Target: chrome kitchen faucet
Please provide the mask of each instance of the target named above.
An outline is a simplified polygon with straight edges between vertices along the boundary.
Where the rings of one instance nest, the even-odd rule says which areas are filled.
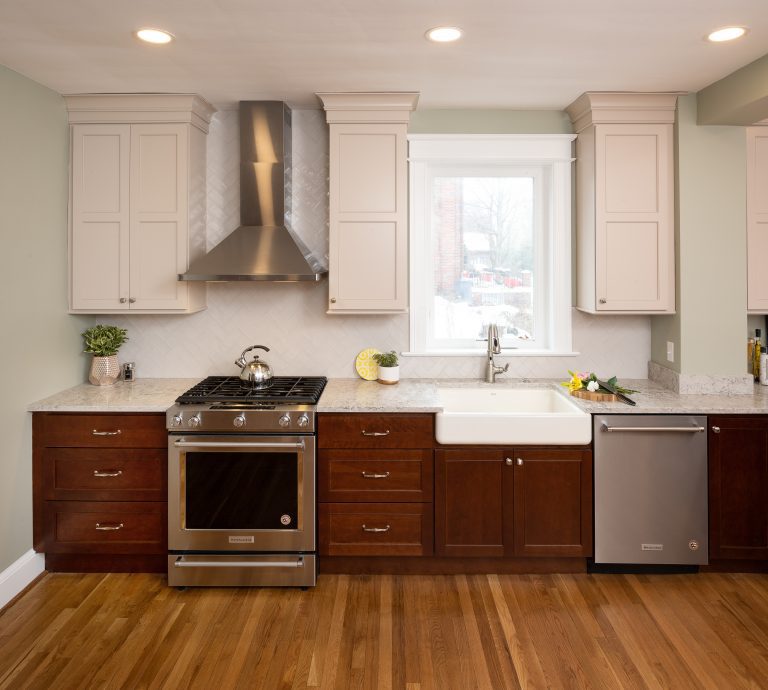
[[[487,363],[485,381],[489,383],[494,383],[496,375],[507,372],[510,363],[505,364],[503,367],[495,365],[494,358],[494,354],[501,354],[501,348],[498,331],[498,326],[494,323],[488,324],[487,339]]]

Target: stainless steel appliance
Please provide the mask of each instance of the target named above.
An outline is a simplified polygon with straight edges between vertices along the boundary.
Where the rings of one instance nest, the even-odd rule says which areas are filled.
[[[269,387],[255,387],[237,377],[209,377],[179,397],[166,414],[169,433],[168,584],[174,586],[216,585],[221,586],[265,585],[270,586],[310,586],[316,583],[315,452],[315,408],[327,380],[323,377],[272,377]]]
[[[679,415],[594,415],[594,436],[595,564],[699,565],[708,563],[708,501],[706,417]]]

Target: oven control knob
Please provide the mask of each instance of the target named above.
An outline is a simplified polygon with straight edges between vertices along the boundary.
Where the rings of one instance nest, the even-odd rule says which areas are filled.
[[[307,427],[309,423],[309,419],[307,415],[303,414],[298,418],[297,422],[298,426],[304,428],[302,427]]]
[[[188,423],[190,427],[195,428],[199,427],[201,423],[201,419],[199,413],[189,419]]]
[[[180,414],[176,414],[171,418],[171,422],[172,426],[177,426],[175,427],[181,426],[183,420]]]
[[[240,414],[233,419],[233,426],[237,428],[241,428],[245,426],[246,422],[246,417],[242,414]]]
[[[287,427],[290,425],[291,419],[290,421],[290,417],[288,414],[284,414],[278,419],[278,423],[280,427]]]

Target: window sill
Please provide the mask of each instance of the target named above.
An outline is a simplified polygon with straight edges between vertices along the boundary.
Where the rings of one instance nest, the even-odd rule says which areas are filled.
[[[579,352],[571,351],[536,350],[532,349],[514,349],[502,348],[502,353],[493,356],[497,358],[514,357],[568,357],[581,355]],[[421,352],[401,352],[400,355],[404,357],[457,357],[480,356],[487,356],[487,351],[484,347],[483,349],[451,350],[441,350]]]

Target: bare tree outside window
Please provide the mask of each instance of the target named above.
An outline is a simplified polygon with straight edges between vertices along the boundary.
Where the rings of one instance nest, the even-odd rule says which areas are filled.
[[[531,176],[509,177],[446,177],[433,177],[432,203],[434,294],[434,338],[438,340],[449,339],[474,339],[483,337],[488,323],[497,323],[501,330],[523,340],[536,339],[536,326],[534,318],[535,258],[534,180]]]

